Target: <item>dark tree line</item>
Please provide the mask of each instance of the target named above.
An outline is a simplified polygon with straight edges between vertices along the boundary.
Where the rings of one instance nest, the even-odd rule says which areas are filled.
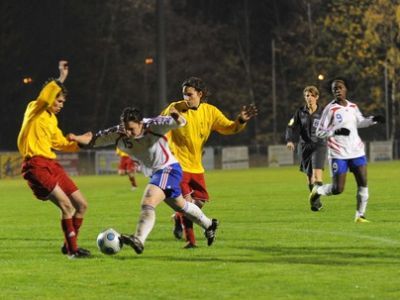
[[[259,116],[242,135],[228,137],[214,136],[210,142],[216,144],[241,144],[281,142],[286,123],[292,111],[302,103],[302,91],[305,85],[314,84],[321,89],[323,103],[331,99],[326,87],[329,78],[336,75],[348,76],[353,83],[351,95],[365,113],[385,113],[385,92],[384,71],[386,66],[388,77],[387,93],[389,100],[391,138],[398,136],[394,129],[398,123],[398,89],[396,82],[400,66],[399,47],[399,4],[393,0],[364,0],[356,2],[348,0],[327,1],[307,0],[256,1],[252,0],[173,0],[165,0],[167,67],[167,102],[182,98],[180,84],[187,76],[200,76],[207,82],[212,93],[208,101],[218,106],[226,115],[233,118],[243,104],[254,102],[259,106]],[[0,2],[1,25],[0,30],[0,85],[1,117],[0,150],[14,150],[23,112],[28,101],[34,99],[47,77],[57,75],[57,62],[61,57],[70,61],[70,76],[66,82],[70,92],[68,103],[58,118],[64,131],[78,133],[112,125],[117,121],[122,108],[129,105],[139,107],[148,115],[157,114],[156,21],[155,0],[110,0],[106,1],[84,0],[41,0],[35,1],[9,0]],[[272,98],[272,39],[275,43],[276,105],[277,136],[273,136]],[[385,128],[381,127],[370,134],[370,139],[385,139]],[[22,79],[29,76],[33,78],[32,84],[24,85]],[[152,57],[154,64],[146,64],[144,59]],[[318,74],[324,75],[325,80],[318,80]]]

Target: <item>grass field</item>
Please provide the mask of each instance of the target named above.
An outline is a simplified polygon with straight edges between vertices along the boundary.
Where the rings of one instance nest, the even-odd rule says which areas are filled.
[[[220,220],[220,227],[215,244],[208,248],[200,229],[196,229],[199,247],[195,249],[183,250],[184,243],[173,239],[172,233],[171,210],[164,203],[158,207],[156,225],[147,242],[144,253],[138,257],[131,248],[124,248],[116,256],[105,256],[96,249],[95,240],[101,230],[111,227],[120,232],[133,233],[138,215],[141,193],[147,180],[139,175],[140,190],[130,192],[127,178],[115,176],[77,177],[76,182],[89,201],[89,209],[80,236],[80,245],[91,250],[94,258],[83,260],[69,260],[60,253],[62,237],[57,209],[52,204],[36,201],[23,180],[0,180],[1,205],[0,232],[1,245],[0,250],[0,299],[236,299],[400,299],[400,245],[399,228],[400,162],[369,164],[369,177],[370,199],[368,211],[369,224],[355,224],[353,220],[355,209],[355,186],[353,176],[349,174],[345,192],[341,195],[323,199],[324,210],[315,214],[309,210],[305,177],[293,167],[207,172],[207,181],[212,200],[204,209],[207,214]]]

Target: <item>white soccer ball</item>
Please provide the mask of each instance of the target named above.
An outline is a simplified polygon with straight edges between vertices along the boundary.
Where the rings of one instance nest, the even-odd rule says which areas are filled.
[[[111,228],[108,229],[100,233],[97,238],[97,245],[100,251],[105,254],[110,255],[112,255],[118,253],[121,249],[123,245],[119,238],[120,238],[120,234],[118,232]]]

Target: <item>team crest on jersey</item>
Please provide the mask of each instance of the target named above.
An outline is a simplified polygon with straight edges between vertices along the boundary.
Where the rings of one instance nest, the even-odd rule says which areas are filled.
[[[314,119],[313,123],[313,127],[317,128],[319,123],[320,119]]]

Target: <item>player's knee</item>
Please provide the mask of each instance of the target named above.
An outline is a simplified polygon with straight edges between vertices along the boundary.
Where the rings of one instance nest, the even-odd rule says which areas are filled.
[[[66,202],[62,203],[60,203],[59,206],[64,216],[72,216],[74,214],[75,210],[74,205],[73,207],[72,203]]]
[[[81,201],[78,206],[77,211],[78,212],[81,214],[83,214],[87,211],[88,207],[88,204],[86,200],[82,201]]]

